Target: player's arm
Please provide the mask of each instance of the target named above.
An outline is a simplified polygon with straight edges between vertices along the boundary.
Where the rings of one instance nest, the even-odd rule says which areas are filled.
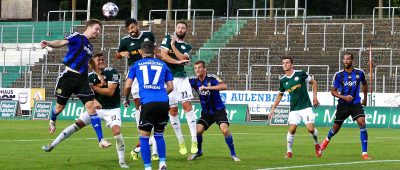
[[[176,43],[176,36],[171,36],[171,43],[170,41],[171,48],[173,51],[173,52],[178,59],[181,60],[189,60],[189,55],[185,53],[186,54],[181,53],[176,47],[175,45]]]
[[[317,96],[318,87],[317,82],[313,79],[312,79],[308,82],[312,85],[313,97],[313,105],[315,108],[319,106],[319,102]]]
[[[198,89],[201,90],[225,90],[227,89],[227,85],[218,77],[214,75],[212,75],[212,79],[210,85],[211,86],[202,86]]]
[[[172,92],[174,88],[173,85],[173,81],[171,80],[169,81],[167,81],[166,84],[166,88],[167,94],[171,94],[169,93]]]
[[[279,92],[276,98],[276,99],[271,107],[270,112],[268,117],[269,117],[270,120],[273,116],[274,112],[274,111],[277,106],[280,102],[283,96],[284,92]]]
[[[110,82],[109,80],[107,88],[103,88],[95,86],[92,86],[92,89],[97,93],[101,93],[99,94],[105,95],[111,97],[112,97],[114,93],[116,88],[117,88],[117,83],[113,82]]]
[[[40,43],[42,48],[44,48],[48,46],[54,48],[59,48],[64,46],[68,44],[70,42],[67,40],[56,40],[50,41],[42,40]]]
[[[161,54],[160,59],[168,63],[173,64],[183,64],[188,62],[191,60],[179,60],[173,59],[170,55],[169,57],[168,51],[170,50],[163,48],[161,50]]]
[[[122,52],[116,51],[115,56],[116,59],[122,59],[123,57],[130,58],[129,52],[127,51],[120,51]]]
[[[341,83],[340,81],[341,81],[339,77],[339,75],[340,74],[336,73],[333,80],[333,87],[331,89],[331,95],[338,98],[342,99],[348,102],[351,102],[353,99],[354,98],[350,95],[345,96],[340,94],[338,91],[339,88]]]
[[[133,79],[129,78],[127,78],[125,84],[123,93],[124,99],[124,106],[127,107],[128,107],[130,103],[129,99],[129,95],[130,95],[132,83],[133,83]]]
[[[364,98],[363,99],[361,104],[365,106],[366,106],[367,102],[368,87],[367,82],[365,78],[365,75],[363,71],[362,80],[361,78],[362,84],[362,89]]]

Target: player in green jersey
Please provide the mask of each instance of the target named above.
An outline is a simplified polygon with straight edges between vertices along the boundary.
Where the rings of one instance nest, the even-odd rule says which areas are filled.
[[[116,148],[119,160],[119,164],[121,168],[130,168],[125,162],[125,146],[123,138],[121,132],[121,124],[122,124],[120,111],[120,76],[116,70],[116,69],[110,67],[106,67],[104,60],[103,54],[96,54],[91,59],[89,63],[92,69],[100,72],[106,82],[106,86],[101,86],[101,82],[97,76],[94,72],[89,73],[89,81],[91,85],[91,89],[95,92],[95,103],[96,111],[99,115],[99,117],[106,121],[106,126],[112,128],[112,133],[116,141]],[[90,117],[88,113],[84,112],[75,123],[71,125],[62,131],[55,140],[48,145],[43,146],[42,150],[49,152],[53,149],[62,141],[70,137],[74,133],[78,131],[90,123]]]
[[[294,139],[297,126],[302,120],[305,124],[309,133],[310,133],[313,138],[317,157],[320,157],[322,153],[318,141],[318,131],[314,126],[314,122],[315,116],[312,110],[312,107],[309,95],[307,89],[307,83],[310,83],[312,85],[313,95],[313,103],[314,107],[319,106],[319,102],[317,98],[317,82],[310,76],[305,72],[301,70],[294,70],[293,65],[293,59],[290,57],[283,57],[282,62],[283,70],[285,71],[285,75],[280,79],[280,83],[279,92],[275,101],[270,110],[269,118],[272,118],[276,107],[280,102],[284,93],[288,92],[290,96],[290,111],[288,121],[289,125],[289,129],[287,135],[287,149],[286,158],[292,158],[292,147]]]
[[[170,120],[176,135],[178,139],[179,145],[179,151],[182,155],[187,153],[186,147],[181,130],[180,122],[178,114],[178,102],[181,102],[184,111],[186,115],[187,120],[191,135],[192,142],[191,147],[191,153],[197,153],[198,150],[197,145],[196,122],[197,117],[193,110],[190,100],[193,98],[192,89],[188,78],[184,69],[184,64],[177,64],[176,65],[177,61],[190,60],[190,52],[192,48],[191,45],[187,44],[184,40],[185,35],[187,31],[187,24],[184,22],[178,22],[176,26],[174,35],[167,35],[163,40],[161,44],[161,59],[166,62],[172,73],[174,77],[173,83],[174,85],[174,90],[169,94],[170,112]]]

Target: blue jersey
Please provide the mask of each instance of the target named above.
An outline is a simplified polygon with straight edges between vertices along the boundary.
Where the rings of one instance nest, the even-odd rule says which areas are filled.
[[[189,78],[189,81],[192,87],[196,91],[199,96],[201,104],[202,110],[202,114],[206,114],[213,115],[218,111],[223,110],[225,110],[225,106],[220,96],[220,94],[219,90],[209,90],[201,91],[200,92],[199,87],[204,86],[215,86],[219,84],[223,83],[221,79],[215,75],[212,74],[210,75],[207,74],[203,82],[197,77],[193,77]]]
[[[63,65],[64,64],[72,69],[77,71],[81,73],[86,73],[87,75],[88,69],[88,62],[89,60],[92,56],[93,47],[90,43],[87,37],[86,37],[82,34],[76,32],[66,37],[66,40],[68,40],[68,51],[64,57],[63,61]]]
[[[167,65],[162,61],[158,59],[146,57],[140,60],[136,61],[134,65],[129,69],[128,78],[134,80],[136,77],[139,85],[139,95],[141,100],[141,104],[144,104],[152,102],[168,102],[169,100],[168,95],[164,86],[167,81],[172,81],[173,77]]]
[[[350,95],[354,98],[352,102],[347,102],[343,99],[339,99],[338,102],[341,104],[356,104],[360,103],[361,99],[359,94],[360,92],[360,84],[366,85],[366,83],[365,74],[363,70],[354,68],[352,72],[347,72],[343,70],[340,71],[335,73],[333,81],[333,88],[337,90],[340,94],[345,96]]]

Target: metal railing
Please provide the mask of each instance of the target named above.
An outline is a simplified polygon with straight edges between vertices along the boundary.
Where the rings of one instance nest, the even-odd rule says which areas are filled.
[[[389,76],[394,76],[395,81],[394,88],[394,93],[397,93],[398,79],[398,69],[400,66],[400,65],[377,65],[376,67],[375,65],[374,80],[374,89],[376,93],[377,91],[377,85],[378,79],[377,81],[378,75],[377,77],[378,69],[379,68],[386,68],[393,69],[391,68],[395,67],[395,73],[394,75],[390,74]],[[385,75],[382,75],[382,92],[385,93],[386,84],[385,83]]]
[[[49,11],[47,15],[47,36],[53,35],[52,34],[52,32],[50,32],[50,17],[49,17],[51,13],[63,13],[63,30],[62,34],[65,34],[66,32],[66,27],[65,29],[66,21],[66,13],[78,12],[79,14],[79,12],[83,13],[87,13],[89,11],[87,10],[59,10],[57,11]],[[72,32],[72,26],[70,29],[70,32]],[[71,21],[72,23],[74,22],[72,21]]]
[[[374,7],[372,17],[373,17],[372,30],[371,34],[376,34],[375,29],[375,10],[378,9],[388,9],[389,16],[388,14],[388,16],[391,21],[391,35],[393,35],[395,33],[394,28],[394,20],[395,16],[394,13],[395,9],[399,9],[400,7]]]
[[[254,67],[266,67],[267,69],[266,75],[268,78],[268,90],[270,90],[271,83],[270,78],[272,74],[271,73],[271,67],[282,67],[282,65],[251,65],[249,71],[249,75],[247,81],[249,81],[245,84],[248,84],[249,88],[249,89],[246,87],[246,91],[247,90],[251,90],[252,86],[252,73],[253,75],[252,71]],[[326,67],[326,91],[329,91],[329,65],[295,65],[296,68],[301,67],[307,67],[307,72],[311,74],[310,71],[310,67]]]
[[[239,15],[240,11],[253,11],[255,10],[255,17],[245,17],[248,18],[254,18],[256,22],[255,29],[255,34],[258,35],[258,18],[262,18],[267,19],[267,18],[264,14],[264,17],[258,17],[258,11],[264,11],[265,14],[267,10],[268,11],[275,11],[275,15],[274,20],[275,20],[274,29],[274,33],[275,35],[279,34],[283,34],[286,35],[287,33],[286,26],[288,17],[287,15],[287,11],[303,10],[302,20],[303,25],[305,23],[306,15],[305,11],[306,12],[304,8],[256,8],[258,9],[237,9],[237,14],[236,19],[237,23],[236,24],[236,34],[238,35],[240,34],[239,27]],[[284,20],[284,31],[282,32],[278,32],[277,28],[278,22],[278,20],[280,17],[278,17],[278,11],[284,11],[284,16],[282,17]]]
[[[20,42],[19,41],[20,36],[19,31],[21,27],[27,27],[32,29],[31,34],[31,40],[32,48],[36,48],[34,46],[34,35],[35,29],[33,25],[2,25],[4,26],[0,26],[1,29],[0,34],[0,50],[5,50],[6,47],[4,47],[3,39],[4,37],[4,28],[15,28],[16,26],[16,47],[14,47],[18,49],[20,48],[19,45]]]
[[[35,51],[36,49],[35,47],[31,48],[21,48],[23,47],[13,48],[7,47],[3,49],[3,68],[2,72],[5,73],[6,73],[5,67],[6,59],[6,52],[9,50],[14,50],[20,52],[19,59],[19,63],[20,71],[18,72],[22,73],[22,67],[27,66],[29,67],[29,71],[30,70],[30,66],[34,64],[35,63],[31,63],[32,53],[32,51]],[[28,62],[27,64],[23,64],[23,55],[24,50],[28,51]],[[8,62],[10,62],[9,60]]]
[[[344,47],[345,41],[345,35],[349,33],[346,33],[345,31],[346,25],[361,25],[361,29],[360,33],[361,37],[361,44],[360,48],[363,48],[364,46],[364,24],[362,23],[309,23],[303,24],[297,23],[287,24],[287,30],[288,30],[286,38],[286,46],[285,50],[288,51],[290,50],[289,45],[289,32],[290,26],[301,26],[305,27],[303,34],[304,36],[304,51],[308,51],[309,50],[307,46],[308,34],[322,34],[323,36],[323,46],[322,50],[325,51],[326,49],[326,35],[329,34],[341,34],[339,33],[327,33],[326,30],[327,26],[332,26],[341,25],[342,27],[342,34],[341,32],[342,38],[342,48],[346,48]],[[310,26],[323,26],[324,30],[323,33],[308,33],[308,27]]]
[[[393,65],[393,49],[391,48],[387,48],[371,47],[361,48],[358,47],[354,48],[341,48],[339,49],[338,60],[338,67],[339,71],[341,69],[341,65],[342,61],[341,62],[342,56],[342,52],[352,50],[358,50],[358,63],[356,63],[361,70],[362,68],[361,63],[362,59],[361,61],[362,52],[367,51],[371,49],[372,50],[384,51],[388,51],[390,52],[389,61],[389,66]],[[390,74],[392,74],[392,68],[390,68]]]
[[[237,57],[238,62],[237,65],[237,75],[240,75],[241,54],[241,51],[246,51],[247,49],[247,63],[248,67],[247,69],[249,72],[249,66],[251,65],[251,61],[250,57],[252,56],[251,54],[253,50],[266,50],[267,52],[267,64],[269,64],[269,52],[270,52],[269,48],[252,48],[234,47],[224,47],[222,48],[200,48],[199,51],[198,58],[200,61],[201,54],[201,50],[218,50],[217,59],[217,75],[221,75],[221,60],[220,62],[221,56],[221,50],[238,50]]]
[[[197,35],[196,32],[196,25],[195,27],[196,21],[196,12],[211,12],[211,23],[210,34],[213,35],[214,19],[214,10],[212,9],[177,9],[173,10],[170,10],[174,12],[174,25],[178,24],[177,23],[177,12],[189,12],[193,11],[192,30],[192,34],[193,36]],[[151,16],[153,12],[165,12],[166,14],[165,31],[165,35],[169,34],[168,33],[168,20],[169,10],[150,10],[149,13],[149,29],[151,32],[152,28]]]

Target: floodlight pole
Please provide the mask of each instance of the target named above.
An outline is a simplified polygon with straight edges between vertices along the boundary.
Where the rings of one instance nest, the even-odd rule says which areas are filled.
[[[91,0],[88,0],[87,5],[87,21],[91,20],[90,19],[90,14],[91,16],[90,12],[91,4]]]
[[[131,18],[138,19],[137,17],[138,11],[138,0],[131,0]]]

